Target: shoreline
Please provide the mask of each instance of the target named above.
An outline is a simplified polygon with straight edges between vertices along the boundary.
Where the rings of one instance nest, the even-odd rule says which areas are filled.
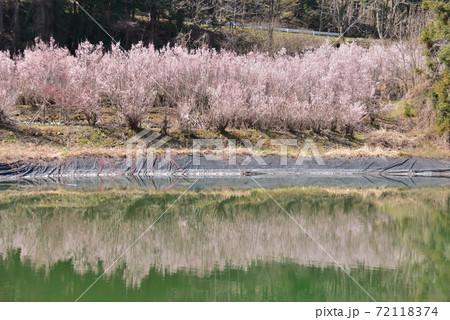
[[[127,176],[157,177],[172,176],[196,177],[221,176],[293,175],[345,176],[349,175],[376,176],[403,176],[450,177],[450,161],[421,158],[384,158],[376,157],[354,158],[323,158],[319,159],[311,158],[298,159],[275,156],[263,156],[252,158],[240,154],[233,161],[226,159],[204,155],[195,158],[191,155],[178,155],[170,158],[157,156],[150,162],[145,157],[129,161],[125,158],[75,157],[62,160],[48,161],[38,160],[32,161],[0,162],[0,180],[12,180],[22,178],[55,177]]]

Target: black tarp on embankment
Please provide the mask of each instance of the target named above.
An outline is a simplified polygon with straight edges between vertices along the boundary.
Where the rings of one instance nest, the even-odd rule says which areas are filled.
[[[0,179],[11,179],[23,177],[60,177],[115,176],[123,175],[138,176],[174,176],[178,175],[193,176],[257,175],[262,174],[273,175],[277,174],[286,175],[297,174],[320,175],[388,175],[427,176],[450,176],[450,161],[415,158],[397,158],[393,159],[383,158],[324,158],[322,163],[313,159],[306,159],[301,163],[296,159],[288,158],[284,164],[281,158],[276,156],[267,156],[256,159],[243,156],[238,156],[234,164],[226,159],[200,157],[199,164],[196,164],[192,155],[172,157],[170,161],[162,157],[156,157],[150,162],[145,157],[131,162],[121,158],[96,158],[90,157],[66,159],[59,162],[46,161],[5,163],[0,163]]]

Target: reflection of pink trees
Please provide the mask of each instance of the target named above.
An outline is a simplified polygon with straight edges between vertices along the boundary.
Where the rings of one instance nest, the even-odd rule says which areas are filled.
[[[377,109],[376,90],[381,81],[400,81],[405,88],[417,80],[413,70],[423,64],[417,49],[400,45],[385,47],[376,45],[366,49],[353,44],[345,44],[335,49],[328,44],[299,56],[288,56],[282,51],[273,56],[262,53],[252,53],[241,56],[225,51],[219,53],[204,48],[191,52],[179,47],[171,48],[167,47],[160,51],[138,44],[125,53],[116,45],[106,54],[102,45],[96,46],[86,42],[80,45],[74,58],[67,50],[56,47],[53,41],[48,45],[38,40],[34,48],[26,50],[23,57],[16,59],[17,77],[10,73],[2,73],[3,81],[20,81],[22,96],[37,105],[43,107],[74,107],[84,114],[90,125],[94,125],[99,117],[101,108],[107,106],[116,109],[125,124],[134,129],[140,126],[152,106],[166,106],[178,110],[180,127],[184,130],[197,127],[211,128],[222,131],[228,127],[247,128],[286,129],[292,131],[311,130],[318,132],[325,130],[338,130],[350,136],[364,117],[374,115]],[[2,68],[14,68],[14,63],[3,54]]]

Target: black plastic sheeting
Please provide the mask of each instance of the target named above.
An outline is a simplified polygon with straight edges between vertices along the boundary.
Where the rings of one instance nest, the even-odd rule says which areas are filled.
[[[450,176],[450,161],[414,158],[398,158],[394,159],[382,158],[324,158],[322,163],[313,158],[304,160],[301,164],[295,159],[290,158],[286,159],[287,163],[282,164],[280,156],[265,156],[257,159],[239,155],[236,160],[236,164],[232,164],[226,159],[213,159],[202,156],[198,159],[200,164],[195,164],[193,155],[172,157],[170,161],[162,157],[155,157],[152,162],[143,157],[131,162],[126,159],[108,158],[95,158],[91,157],[67,159],[60,162],[32,162],[0,163],[0,179],[13,179],[27,177],[76,177],[99,176],[119,176],[123,175],[134,176],[216,176],[261,175],[273,175],[277,174],[286,175],[298,174],[317,175],[378,175],[393,176],[397,175],[414,176]]]

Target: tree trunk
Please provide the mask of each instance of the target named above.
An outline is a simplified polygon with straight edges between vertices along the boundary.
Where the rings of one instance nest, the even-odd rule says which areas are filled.
[[[156,24],[157,14],[157,8],[156,4],[152,3],[152,5],[150,9],[151,10],[150,15],[151,22],[150,20],[151,28],[151,40],[154,45],[155,39]]]
[[[0,35],[4,34],[3,33],[3,5],[2,0],[0,0]]]
[[[34,17],[35,21],[34,23],[36,27],[37,34],[43,39],[48,40],[50,36],[53,22],[52,17],[52,2],[49,0],[39,0],[37,5],[37,9]]]
[[[269,50],[272,51],[273,47],[273,37],[275,13],[275,0],[271,0],[270,3],[269,15],[270,23],[269,21],[268,38]]]
[[[47,19],[46,14],[46,5],[45,0],[40,0],[39,6],[38,19],[38,33],[41,38],[47,39],[46,32]]]
[[[16,51],[17,51],[18,47],[18,42],[20,38],[20,31],[19,18],[19,14],[20,0],[16,0],[14,4],[13,23],[13,50]]]
[[[322,31],[323,29],[323,16],[324,6],[323,1],[320,1],[319,6],[319,31]]]
[[[381,20],[379,16],[379,12],[377,9],[376,16],[376,26],[379,39],[383,39],[382,22],[379,20]]]
[[[375,15],[376,21],[376,27],[379,39],[384,39],[385,34],[384,30],[385,26],[385,17],[384,5],[383,3],[379,4],[377,1],[376,13],[376,17]]]

